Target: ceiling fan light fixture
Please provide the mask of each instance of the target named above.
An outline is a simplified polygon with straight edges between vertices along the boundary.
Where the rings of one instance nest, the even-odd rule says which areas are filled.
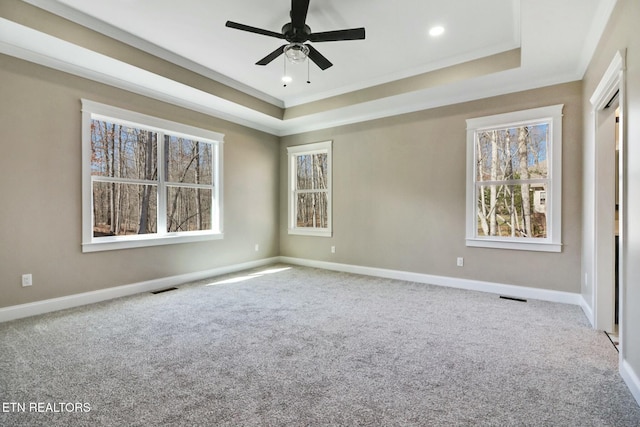
[[[304,62],[307,57],[309,52],[309,48],[305,45],[301,43],[291,43],[284,47],[284,53],[288,60],[293,63],[300,63]]]

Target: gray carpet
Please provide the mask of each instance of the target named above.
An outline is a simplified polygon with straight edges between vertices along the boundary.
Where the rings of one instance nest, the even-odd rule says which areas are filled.
[[[1,426],[396,426],[640,426],[640,409],[617,372],[617,352],[604,333],[591,330],[579,307],[538,301],[520,302],[499,299],[496,295],[305,268],[280,265],[259,269],[181,286],[176,290],[155,295],[147,294],[0,324],[0,402],[25,404],[24,412],[16,406],[0,414]]]

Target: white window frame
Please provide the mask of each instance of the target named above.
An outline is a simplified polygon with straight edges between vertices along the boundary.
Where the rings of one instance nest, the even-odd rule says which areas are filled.
[[[297,146],[292,146],[287,148],[288,158],[288,233],[296,235],[332,237],[332,141],[321,142]],[[297,174],[296,167],[297,167],[296,158],[302,155],[319,154],[322,153],[327,154],[327,178],[328,184],[326,190],[297,190],[296,179]],[[298,227],[296,223],[297,213],[297,194],[301,191],[326,192],[328,204],[327,209],[327,228]]]
[[[222,191],[223,151],[224,135],[219,133],[103,104],[81,98],[82,108],[82,207],[83,211],[82,222],[82,252],[91,252],[153,246],[221,239],[224,239],[222,214],[223,208]],[[157,195],[158,203],[157,233],[133,235],[94,237],[93,210],[93,193],[92,186],[94,178],[91,174],[91,123],[93,119],[110,120],[120,124],[157,132],[159,145],[164,142],[164,135],[168,134],[211,143],[213,172],[212,207],[211,230],[205,230],[170,233],[166,231],[166,192],[167,184],[164,178],[164,167],[158,167]],[[158,158],[159,166],[163,161],[163,150],[159,149]]]
[[[467,166],[466,205],[466,246],[477,247],[522,250],[553,252],[561,252],[562,248],[561,236],[562,212],[562,114],[563,104],[550,106],[470,119],[467,120]],[[500,129],[548,122],[550,139],[547,149],[548,184],[546,191],[547,238],[537,238],[490,236],[478,236],[476,168],[476,139],[478,132],[494,129]]]

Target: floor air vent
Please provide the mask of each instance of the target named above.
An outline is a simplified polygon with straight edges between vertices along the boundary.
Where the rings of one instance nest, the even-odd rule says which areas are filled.
[[[151,292],[153,294],[158,294],[170,291],[177,290],[177,288],[175,287],[170,287],[172,288],[168,288]]]
[[[518,298],[514,297],[504,296],[501,295],[499,298],[503,299],[516,301],[521,302],[527,302],[527,300],[526,299]]]

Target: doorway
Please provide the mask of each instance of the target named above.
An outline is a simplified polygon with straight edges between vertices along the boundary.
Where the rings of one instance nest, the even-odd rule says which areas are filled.
[[[592,226],[592,267],[593,287],[592,294],[594,327],[608,333],[618,349],[623,343],[624,280],[625,182],[626,178],[625,165],[624,111],[624,51],[618,51],[590,100],[593,107],[594,139],[592,197],[593,209]]]
[[[611,342],[619,352],[620,342],[619,326],[620,290],[620,208],[620,179],[621,175],[620,156],[620,121],[619,92],[616,92],[613,99],[605,107],[603,114],[605,117],[605,121],[601,126],[604,131],[609,132],[612,125],[614,134],[602,137],[608,139],[613,137],[615,154],[613,161],[614,169],[613,177],[614,181],[614,194],[615,202],[612,206],[614,213],[614,227],[613,231],[614,247],[614,288],[613,325],[610,330],[605,330]],[[601,140],[597,142],[607,145],[606,149],[610,149],[610,144]]]

